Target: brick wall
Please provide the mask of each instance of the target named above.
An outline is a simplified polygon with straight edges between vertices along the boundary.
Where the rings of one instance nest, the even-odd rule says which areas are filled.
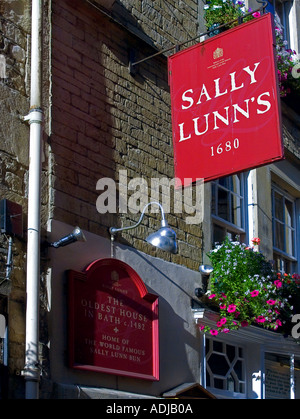
[[[1,59],[0,76],[0,105],[1,112],[0,135],[0,199],[6,199],[22,205],[23,217],[23,237],[13,237],[12,255],[13,259],[13,267],[9,280],[5,280],[5,275],[8,247],[8,237],[0,233],[0,309],[6,311],[9,334],[8,359],[9,381],[9,397],[23,397],[24,387],[24,380],[20,373],[24,366],[25,340],[26,260],[26,244],[28,177],[29,127],[21,118],[29,113],[30,76],[31,15],[31,1],[27,0],[4,1],[0,0],[0,55]],[[48,26],[48,1],[44,0],[44,13],[43,84],[43,102],[46,117],[44,127],[42,187],[42,203],[41,201],[43,226],[48,218],[47,161],[45,145],[47,141],[48,124],[47,111],[49,103],[48,50],[49,33]]]
[[[28,139],[29,131],[27,126],[21,122],[20,116],[28,114],[28,52],[28,44],[30,29],[30,15],[29,2],[23,1],[15,1],[12,8],[11,2],[0,1],[0,53],[2,65],[0,75],[0,95],[1,113],[0,136],[0,199],[7,199],[22,205],[25,220],[27,201],[26,197],[27,187],[28,152]],[[0,233],[0,305],[9,327],[8,368],[10,376],[9,396],[16,396],[21,394],[22,380],[19,373],[24,366],[25,308],[25,258],[26,244],[25,240],[14,236],[12,249],[13,261],[13,269],[11,273],[10,280],[6,280],[6,268],[8,248],[8,237]]]
[[[112,16],[119,20],[129,30],[145,40],[150,44],[156,47],[160,50],[168,47],[171,45],[191,39],[197,35],[199,18],[198,15],[198,0],[155,1],[149,0],[120,0],[114,2],[110,9]]]
[[[98,11],[81,1],[53,1],[52,78],[52,131],[50,140],[51,180],[51,208],[50,217],[73,225],[77,224],[90,231],[108,237],[108,227],[130,225],[138,220],[140,213],[116,214],[99,214],[96,207],[96,200],[102,192],[96,190],[97,181],[104,177],[113,178],[118,183],[120,170],[126,170],[128,181],[141,176],[150,185],[150,178],[174,178],[169,88],[167,77],[167,60],[163,55],[139,65],[138,73],[133,77],[128,71],[128,48],[135,48],[138,56],[150,56],[153,52],[153,48]],[[159,226],[159,215],[151,213],[145,218],[140,228],[117,237],[125,243],[146,252],[198,270],[201,253],[201,225],[187,225],[185,221],[186,214],[174,214],[171,207],[171,213],[167,215],[168,222],[178,235],[179,254],[171,256],[164,252],[153,250],[144,240],[149,230]],[[137,7],[132,11],[132,18],[141,31],[148,36],[151,13],[155,14],[154,32],[158,31],[158,22],[165,21],[168,28],[172,22],[172,40],[183,41],[181,32],[184,13],[194,9],[195,21],[190,20],[189,31],[197,30],[195,2],[186,2],[183,8],[172,2],[161,2],[164,8],[149,7],[153,2],[140,2],[126,2]],[[168,33],[167,27],[161,27],[159,32]],[[142,197],[147,200],[151,194],[148,190],[148,196]],[[145,6],[149,13],[143,13]],[[176,13],[181,15],[175,19]]]
[[[108,238],[108,227],[130,225],[138,220],[140,213],[100,214],[95,205],[101,192],[96,190],[97,180],[108,177],[118,182],[121,171],[126,171],[128,182],[140,177],[149,183],[151,178],[172,179],[174,175],[169,92],[166,57],[162,55],[140,64],[136,76],[128,73],[128,49],[135,49],[137,61],[169,46],[189,39],[204,28],[198,28],[197,0],[156,0],[118,0],[111,6],[111,19],[82,0],[52,0],[52,35],[48,25],[49,2],[44,0],[43,101],[45,116],[43,147],[42,198],[42,228],[50,217],[85,229]],[[13,383],[10,387],[11,396],[19,397],[23,390],[24,380],[18,374],[24,366],[26,253],[26,228],[28,177],[29,128],[19,117],[28,114],[30,73],[30,0],[4,1],[0,0],[0,55],[6,71],[0,74],[0,102],[1,106],[0,143],[0,197],[22,204],[24,217],[24,238],[14,238],[13,249],[14,266],[10,282],[0,285],[0,308],[4,311],[8,306],[9,342],[9,372]],[[118,236],[118,240],[143,251],[197,270],[202,257],[202,225],[186,224],[186,214],[176,214],[173,205],[167,219],[178,235],[179,255],[171,255],[151,249],[144,240],[148,232],[159,226],[160,215],[150,213],[139,228]],[[297,116],[292,121],[290,110],[283,107],[285,143],[287,149],[299,159],[299,122]],[[0,270],[4,273],[7,254],[7,238],[0,234]],[[46,311],[41,310],[41,342],[47,343]],[[41,304],[47,304],[44,277],[41,275]],[[148,201],[151,191],[140,197]],[[51,41],[51,64],[49,60],[49,45]]]

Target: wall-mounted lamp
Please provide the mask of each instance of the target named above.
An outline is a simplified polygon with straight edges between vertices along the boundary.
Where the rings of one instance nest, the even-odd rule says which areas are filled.
[[[55,242],[49,243],[48,246],[56,248],[62,247],[68,245],[77,241],[86,241],[86,239],[83,232],[82,231],[79,227],[75,227],[73,231],[68,235],[63,237],[57,241]]]
[[[127,227],[119,228],[110,227],[109,231],[111,235],[112,242],[115,235],[120,231],[133,229],[139,226],[144,216],[146,208],[151,204],[155,204],[159,206],[162,216],[161,226],[159,230],[149,235],[146,239],[146,241],[154,246],[171,253],[176,254],[177,252],[176,234],[174,230],[170,228],[165,218],[164,211],[162,206],[159,202],[153,201],[145,205],[139,220],[135,225]]]
[[[209,265],[204,265],[206,264],[199,266],[199,270],[202,275],[210,275],[213,271],[213,267]]]
[[[195,293],[196,297],[201,298],[207,291],[208,284],[209,280],[209,276],[213,271],[213,267],[209,265],[205,265],[205,264],[199,266],[199,270],[202,275],[202,281],[203,287],[201,288],[197,288],[195,289]]]

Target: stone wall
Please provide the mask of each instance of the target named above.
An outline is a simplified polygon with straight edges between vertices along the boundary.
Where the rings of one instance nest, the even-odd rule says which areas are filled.
[[[198,14],[198,0],[172,0],[164,1],[160,0],[156,1],[146,0],[116,0],[110,9],[111,14],[129,30],[147,42],[160,50],[170,46],[193,38],[197,35],[199,19]]]
[[[25,330],[26,246],[28,175],[29,135],[29,126],[23,122],[23,117],[29,113],[30,75],[31,19],[31,2],[26,0],[0,0],[0,96],[1,112],[0,135],[0,199],[7,199],[22,206],[23,220],[23,236],[13,236],[13,244],[12,248],[13,266],[10,277],[6,279],[5,273],[8,249],[8,235],[0,234],[0,306],[5,315],[9,329],[8,359],[9,385],[9,397],[23,397],[24,387],[24,380],[20,373],[24,367],[25,341]],[[42,218],[44,225],[48,217],[47,202],[48,197],[47,184],[45,148],[43,146],[44,156],[44,165],[42,177]],[[49,62],[44,60],[44,80],[43,84],[44,92],[44,105],[47,109],[49,105],[49,83],[48,68]],[[48,43],[49,37],[47,33],[48,8],[49,4],[47,0],[44,3],[45,32],[43,53],[45,58],[48,54]],[[46,113],[44,139],[46,144],[48,122]]]
[[[91,233],[109,238],[108,227],[113,226],[127,226],[138,221],[140,211],[129,210],[120,213],[118,199],[116,213],[100,213],[97,203],[103,192],[98,181],[107,178],[116,182],[118,194],[120,187],[120,176],[126,174],[127,184],[138,178],[144,180],[148,190],[141,191],[139,187],[128,192],[128,198],[139,192],[141,204],[151,199],[150,178],[168,179],[174,178],[174,163],[166,53],[139,64],[135,74],[129,74],[129,52],[134,51],[136,60],[143,59],[162,49],[189,40],[204,29],[197,0],[115,0],[107,12],[95,9],[89,2],[81,0],[44,0],[43,65],[43,106],[45,118],[43,145],[42,198],[42,231],[46,230],[46,222],[51,219],[71,225],[78,225]],[[28,180],[29,127],[21,120],[29,111],[30,64],[30,0],[0,0],[0,103],[2,111],[0,129],[0,196],[23,206],[23,237],[13,237],[13,270],[9,281],[2,281],[7,255],[8,241],[6,235],[0,235],[0,309],[6,313],[9,327],[9,349],[10,397],[19,397],[23,393],[24,380],[19,375],[24,366],[26,255],[26,227]],[[118,235],[117,240],[151,255],[180,264],[197,271],[202,258],[202,223],[190,224],[186,223],[187,212],[176,213],[174,209],[174,192],[171,196],[171,208],[166,217],[170,225],[177,232],[179,251],[176,256],[152,249],[144,240],[147,234],[159,226],[160,213],[149,212],[138,229]],[[42,258],[40,336],[43,367],[47,368],[47,299],[44,276],[48,261]],[[292,117],[289,109],[283,107],[285,144],[287,149],[299,159],[299,120]],[[107,4],[107,0],[98,0],[91,3]],[[51,13],[52,27],[50,31],[49,17]]]
[[[83,1],[53,1],[52,76],[52,131],[50,140],[51,206],[50,217],[107,237],[109,226],[127,226],[136,222],[140,215],[139,211],[118,214],[102,213],[97,212],[96,203],[103,190],[96,191],[97,181],[102,178],[114,179],[119,187],[120,170],[126,171],[127,183],[138,177],[145,181],[149,191],[141,194],[141,201],[148,203],[150,196],[150,178],[163,178],[172,179],[174,175],[174,164],[167,65],[167,60],[163,55],[140,64],[135,75],[131,75],[128,70],[128,50],[135,49],[137,59],[153,55],[153,49],[140,33],[148,37],[158,31],[158,22],[165,22],[160,32],[168,34],[167,25],[172,24],[173,31],[170,40],[179,42],[189,38],[191,34],[177,32],[177,28],[182,29],[182,21],[187,18],[189,12],[194,9],[194,20],[190,18],[189,29],[194,35],[197,28],[196,2],[185,2],[185,7],[181,8],[179,2],[159,2],[162,9],[151,2],[115,2],[113,8],[114,20],[108,20],[106,16]],[[164,252],[153,250],[144,240],[148,233],[159,226],[159,213],[147,215],[139,228],[118,236],[118,240],[122,237],[123,242],[147,253],[197,269],[201,259],[202,231],[200,223],[190,225],[186,223],[186,214],[175,214],[171,204],[171,210],[167,217],[169,224],[177,233],[179,244],[179,254],[171,256]],[[136,37],[126,26],[114,7],[122,8],[125,17],[131,11],[131,20],[139,30]],[[151,32],[149,24],[152,12],[156,17]],[[171,203],[175,200],[171,194]]]
[[[22,1],[0,1],[0,54],[2,64],[0,78],[1,119],[0,130],[0,199],[7,199],[22,205],[24,213],[24,226],[26,225],[25,218],[27,202],[26,197],[27,186],[28,146],[28,139],[29,131],[27,126],[21,121],[20,116],[28,114],[28,56],[29,52],[28,45],[30,34],[30,2]],[[9,327],[8,366],[8,371],[10,375],[10,395],[14,396],[22,393],[22,381],[20,373],[24,366],[25,310],[25,266],[26,262],[25,255],[26,247],[25,238],[14,237],[12,250],[13,256],[13,269],[9,280],[5,280],[5,272],[8,248],[8,236],[0,234],[0,298],[7,308],[7,323]]]
[[[173,178],[173,155],[171,135],[170,109],[166,59],[163,55],[143,64],[134,77],[128,73],[128,49],[135,48],[138,59],[150,55],[160,49],[188,39],[197,31],[197,1],[184,2],[114,1],[111,20],[84,1],[53,1],[53,11],[50,2],[44,0],[43,57],[43,103],[44,117],[41,223],[43,241],[47,220],[52,218],[81,227],[94,233],[108,237],[108,227],[114,225],[127,225],[136,221],[140,213],[119,214],[99,214],[95,203],[101,192],[96,190],[97,181],[105,176],[118,182],[119,170],[127,171],[128,181],[138,176],[148,180],[152,177]],[[29,139],[29,128],[22,118],[29,112],[31,24],[31,2],[26,0],[0,0],[0,102],[2,111],[0,129],[0,199],[8,199],[23,206],[23,237],[13,237],[13,269],[9,280],[4,280],[9,237],[0,234],[0,308],[7,318],[9,329],[8,361],[10,398],[23,397],[24,380],[20,373],[24,367],[25,335],[26,241]],[[198,270],[202,231],[200,225],[185,225],[185,214],[179,217],[171,212],[166,218],[177,233],[180,245],[180,253],[172,257],[173,261]],[[147,231],[158,227],[160,215],[153,212],[133,234],[124,235],[123,242],[151,254],[168,259],[167,253],[153,251],[144,241]],[[40,334],[41,345],[40,349],[43,368],[47,368],[47,298],[44,286],[44,273],[47,269],[47,261],[42,255]],[[49,46],[52,42],[52,74],[50,74]],[[53,34],[49,26],[49,17],[52,12]]]

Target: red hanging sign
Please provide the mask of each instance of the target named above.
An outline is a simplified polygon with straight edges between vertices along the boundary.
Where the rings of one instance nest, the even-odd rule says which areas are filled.
[[[207,181],[256,167],[282,159],[283,155],[277,74],[274,52],[275,45],[272,16],[268,14],[243,24],[169,57],[169,75],[171,94],[172,120],[175,174],[185,185],[198,179]]]
[[[159,380],[158,314],[158,296],[149,293],[140,277],[132,268],[123,262],[115,259],[101,259],[90,264],[84,272],[69,271],[69,358],[71,368],[108,373],[152,380]]]

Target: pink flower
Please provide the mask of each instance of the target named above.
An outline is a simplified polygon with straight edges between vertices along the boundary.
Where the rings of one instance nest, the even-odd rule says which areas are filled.
[[[218,331],[213,329],[211,329],[210,332],[211,335],[214,336],[218,335]]]
[[[216,294],[212,294],[207,298],[212,299],[216,296]]]
[[[256,318],[256,322],[259,323],[264,323],[266,320],[264,316],[259,316]]]
[[[250,293],[251,297],[255,297],[259,295],[259,291],[257,290],[255,290]]]
[[[271,305],[275,305],[276,304],[276,300],[270,300],[272,299],[268,300],[267,301],[266,300],[267,304]]]
[[[221,331],[224,333],[229,333],[230,330],[227,328],[225,328]]]
[[[227,309],[226,308],[226,305],[220,305],[220,309],[223,310]]]
[[[206,327],[204,325],[200,325],[199,328],[200,332],[201,331]]]
[[[246,327],[250,324],[246,321],[244,319],[241,323],[242,328],[243,327]]]
[[[231,313],[235,312],[236,308],[236,305],[232,304],[231,303],[228,307],[228,312]]]
[[[217,323],[217,327],[220,327],[224,325],[227,321],[228,320],[224,317],[220,319]]]
[[[275,280],[274,283],[277,288],[281,288],[282,286],[282,281],[278,280]]]
[[[260,16],[260,12],[255,12],[251,15],[255,18],[259,18]]]
[[[277,318],[276,322],[278,326],[282,326],[282,322],[278,319]]]

